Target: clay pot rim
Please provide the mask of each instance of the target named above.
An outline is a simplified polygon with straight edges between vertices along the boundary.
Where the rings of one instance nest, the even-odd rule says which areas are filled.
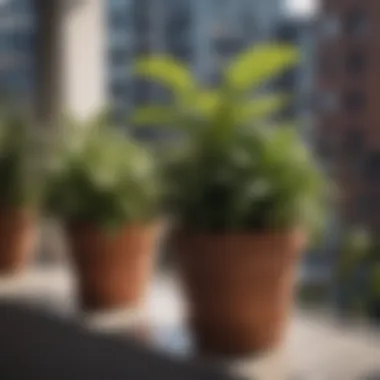
[[[90,230],[101,233],[107,232],[108,228],[100,223],[94,221],[65,220],[63,223],[64,228],[69,231],[73,231]],[[127,229],[132,230],[139,230],[143,229],[145,230],[156,229],[160,230],[164,228],[162,218],[157,220],[151,220],[144,222],[127,222],[122,224],[114,229],[111,227],[108,231],[122,231]]]
[[[292,228],[294,229],[265,231],[260,232],[254,231],[253,233],[245,232],[208,233],[191,230],[181,230],[171,235],[171,244],[178,247],[177,248],[192,242],[199,245],[205,245],[209,247],[215,246],[243,244],[254,247],[264,246],[274,244],[283,244],[287,245],[289,243],[298,247],[296,250],[300,255],[308,247],[309,235],[302,228]]]
[[[299,227],[292,227],[281,229],[267,229],[245,230],[237,230],[215,231],[210,231],[198,229],[182,227],[181,228],[173,229],[172,232],[173,235],[179,237],[187,236],[191,237],[211,239],[228,238],[236,238],[249,239],[258,238],[262,239],[264,238],[283,237],[293,235],[308,236],[307,230],[303,228]]]
[[[0,206],[0,215],[2,219],[4,218],[9,219],[14,218],[21,219],[28,222],[37,224],[39,218],[41,214],[38,209],[34,207],[20,206],[6,205],[8,206],[2,205],[4,206]]]

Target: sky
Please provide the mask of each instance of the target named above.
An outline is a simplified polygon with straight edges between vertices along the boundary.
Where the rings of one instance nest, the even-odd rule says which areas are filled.
[[[309,16],[315,13],[317,10],[319,0],[285,0],[285,3],[287,11],[288,12],[292,14],[305,16]]]

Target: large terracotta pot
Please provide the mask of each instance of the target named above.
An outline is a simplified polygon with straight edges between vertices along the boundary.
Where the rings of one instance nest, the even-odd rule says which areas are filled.
[[[158,228],[154,226],[127,226],[116,232],[108,232],[96,226],[88,224],[80,225],[68,226],[69,248],[71,252],[74,266],[77,272],[79,300],[83,308],[95,310],[138,306],[143,299],[153,270],[156,247],[156,240],[158,236]]]
[[[35,213],[28,210],[8,207],[10,208],[0,208],[0,274],[15,274],[25,269],[28,263],[35,246],[37,234]]]
[[[306,235],[299,231],[287,231],[252,234],[237,233],[225,234],[207,234],[184,232],[175,235],[174,244],[179,256],[184,288],[189,304],[189,321],[200,349],[211,353],[237,355],[247,354],[267,349],[278,344],[283,336],[292,304],[297,264],[306,242]]]

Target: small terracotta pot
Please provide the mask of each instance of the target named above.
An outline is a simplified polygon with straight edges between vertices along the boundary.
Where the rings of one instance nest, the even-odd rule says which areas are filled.
[[[37,234],[35,213],[28,210],[16,208],[0,208],[0,274],[12,274],[17,273],[25,269],[29,261],[29,259],[35,246]]]
[[[201,350],[211,353],[233,355],[242,355],[268,349],[278,344],[283,337],[292,304],[297,265],[306,241],[306,235],[299,231],[273,232],[253,234],[236,233],[226,234],[205,234],[184,232],[175,235],[174,242],[178,254],[185,290],[189,304],[189,321],[194,333],[196,342]]]
[[[159,230],[156,226],[141,226],[129,225],[116,232],[107,232],[102,228],[88,224],[72,225],[68,227],[69,248],[71,252],[75,268],[77,272],[79,300],[83,308],[90,310],[96,310],[138,306],[144,298],[145,292],[151,276],[153,268],[156,248],[156,241]]]

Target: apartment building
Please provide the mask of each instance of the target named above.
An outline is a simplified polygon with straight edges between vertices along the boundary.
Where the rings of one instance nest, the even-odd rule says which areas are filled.
[[[380,76],[380,42],[379,38],[380,18],[380,1],[344,0],[324,0],[318,28],[318,60],[316,77],[317,91],[316,107],[317,116],[316,140],[320,154],[332,176],[338,183],[340,190],[340,212],[343,222],[353,225],[367,226],[372,229],[378,231],[380,226],[380,194],[379,190],[380,168],[380,109],[379,105],[380,91],[377,81]]]

